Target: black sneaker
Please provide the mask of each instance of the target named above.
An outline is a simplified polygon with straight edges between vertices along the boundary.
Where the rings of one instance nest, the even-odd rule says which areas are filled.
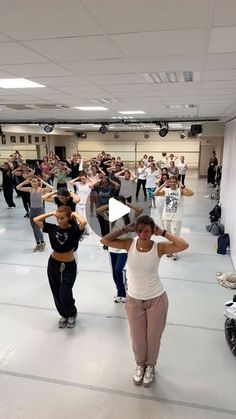
[[[106,250],[108,250],[108,246],[104,245],[103,244],[103,249]]]
[[[29,218],[29,213],[27,212],[24,216],[24,218]]]

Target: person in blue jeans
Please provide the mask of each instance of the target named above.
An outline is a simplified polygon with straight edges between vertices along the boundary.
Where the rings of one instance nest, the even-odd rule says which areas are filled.
[[[123,270],[125,266],[127,259],[127,251],[124,249],[108,248],[110,255],[112,270],[113,279],[116,285],[117,293],[113,300],[116,303],[126,303],[126,291],[123,279]],[[130,207],[131,211],[130,213],[125,215],[114,222],[110,226],[110,231],[114,231],[119,229],[135,221],[136,218],[143,212],[143,208],[139,206],[126,203],[126,199],[122,196],[118,196],[116,199],[122,203]],[[97,214],[108,219],[108,205],[104,205],[104,206],[97,208]],[[130,233],[122,235],[122,239],[130,238]]]

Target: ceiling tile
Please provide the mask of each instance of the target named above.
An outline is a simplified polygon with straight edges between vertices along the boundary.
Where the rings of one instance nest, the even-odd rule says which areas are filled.
[[[225,81],[204,81],[201,83],[201,87],[204,88],[213,88],[211,89],[220,88],[222,89],[227,88],[236,88],[236,80],[232,80],[228,81],[227,80]]]
[[[35,77],[58,76],[66,76],[66,75],[70,76],[71,72],[68,70],[54,63],[39,63],[37,64],[28,64],[14,65],[10,65],[2,67],[2,70],[4,70],[8,71],[17,76],[22,77],[28,78]]]
[[[236,26],[233,26],[229,27],[225,27],[213,28],[211,31],[209,47],[209,53],[219,53],[236,52],[236,45],[235,41],[236,37]]]
[[[191,30],[163,31],[115,35],[110,36],[116,44],[123,52],[127,57],[139,57],[169,55],[194,54],[200,54],[204,52],[206,47],[206,30],[202,29],[193,29]]]
[[[120,73],[133,73],[134,69],[127,59],[116,59],[108,60],[110,59],[99,60],[95,60],[83,61],[68,61],[62,63],[64,67],[68,69],[75,74],[80,75],[92,75]]]
[[[0,43],[0,65],[16,64],[29,63],[37,63],[46,62],[47,60],[36,53],[25,47],[24,46],[14,42],[12,42],[2,43],[4,42]]]
[[[67,86],[58,88],[57,90],[66,93],[77,94],[82,94],[86,93],[91,94],[100,94],[104,95],[104,91],[103,89],[93,85],[84,86],[80,85],[82,86]]]
[[[216,54],[218,53],[214,54],[208,54],[206,61],[206,69],[229,69],[236,68],[236,53],[222,53]]]
[[[80,37],[56,39],[45,40],[35,41],[27,41],[23,43],[33,50],[47,57],[52,60],[57,61],[82,60],[93,59],[119,58],[123,55],[110,39],[106,36],[89,36],[87,37]]]
[[[236,4],[235,0],[216,0],[215,5],[215,10],[213,22],[213,26],[234,26],[236,21]]]
[[[218,70],[206,71],[204,72],[201,78],[201,80],[211,81],[236,80],[236,69],[224,70],[223,68],[222,70]]]
[[[183,55],[167,56],[155,57],[135,58],[131,58],[130,61],[136,69],[137,71],[142,72],[146,72],[169,71],[186,71],[201,70],[204,65],[205,59],[204,55],[200,54],[194,55]]]
[[[148,2],[133,0],[119,0],[118,2],[103,0],[81,0],[84,4],[102,25],[105,28],[106,32],[111,34],[125,32],[150,31],[156,30],[177,29],[192,28],[194,16],[194,22],[199,22],[199,26],[206,27],[209,21],[209,15],[211,12],[211,0],[197,0],[199,1],[181,0],[176,1],[170,0],[148,0]]]
[[[13,0],[2,0],[1,4],[0,23],[1,31],[5,34],[16,40],[22,40],[41,39],[85,35],[90,35],[103,34],[104,30],[92,16],[85,7],[76,0],[71,0],[67,1],[61,0],[42,0],[39,2],[24,0],[19,1]]]
[[[82,77],[66,76],[68,77],[60,77],[56,76],[52,77],[45,77],[41,76],[43,77],[31,77],[31,80],[44,85],[48,87],[59,87],[57,88],[68,86],[84,86],[92,84],[89,81]]]
[[[139,83],[143,84],[145,80],[144,79],[141,75],[133,73],[134,74],[122,74],[104,75],[88,76],[88,79],[92,82],[99,85],[104,85],[115,84],[113,85]]]

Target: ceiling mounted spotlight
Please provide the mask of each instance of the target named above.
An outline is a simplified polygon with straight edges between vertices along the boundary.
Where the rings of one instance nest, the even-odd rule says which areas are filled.
[[[150,137],[149,132],[145,132],[144,134],[144,138],[147,139]]]
[[[82,131],[76,133],[77,138],[86,139],[87,139],[87,133],[85,132],[80,132]]]
[[[119,133],[117,132],[115,132],[114,137],[116,139],[120,138],[119,137]]]
[[[49,134],[50,133],[52,132],[54,128],[54,124],[46,124],[44,127],[44,131]]]
[[[108,129],[106,125],[102,124],[100,128],[99,127],[99,132],[102,134],[106,134],[108,131]]]
[[[192,136],[197,136],[201,135],[202,131],[202,125],[198,124],[194,125],[191,125],[190,130]]]
[[[168,133],[169,131],[168,124],[166,123],[160,123],[160,127],[159,134],[161,137],[165,137]]]
[[[185,132],[182,132],[180,135],[180,139],[184,139],[186,136]]]

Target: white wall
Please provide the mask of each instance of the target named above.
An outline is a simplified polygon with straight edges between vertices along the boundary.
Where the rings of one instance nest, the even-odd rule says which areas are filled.
[[[235,171],[236,163],[236,119],[226,124],[224,144],[223,159],[223,163],[222,165],[223,169],[221,187],[222,220],[223,224],[224,222],[226,232],[230,234],[230,250],[233,263],[236,270],[236,169]]]

